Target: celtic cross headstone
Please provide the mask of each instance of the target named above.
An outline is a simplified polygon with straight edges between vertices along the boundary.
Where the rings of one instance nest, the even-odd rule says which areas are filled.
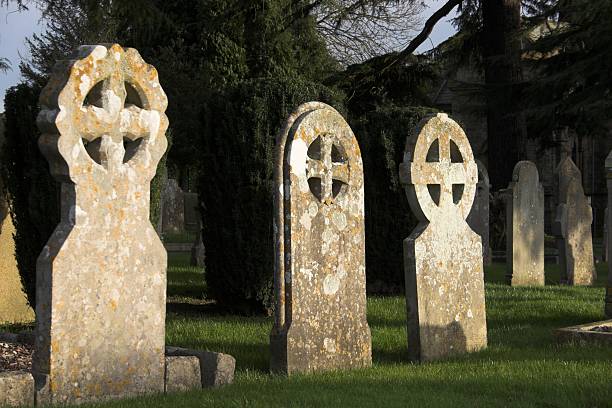
[[[415,134],[408,138],[403,162],[400,166],[400,179],[405,188],[410,206],[420,222],[412,233],[404,242],[407,311],[408,315],[408,348],[411,359],[423,361],[436,360],[452,354],[478,350],[485,347],[487,343],[482,247],[480,236],[471,229],[466,221],[473,203],[478,176],[478,171],[468,139],[460,126],[444,113],[421,121]]]
[[[42,133],[38,144],[49,162],[52,174],[61,184],[61,221],[37,260],[37,318],[35,352],[33,367],[39,401],[57,404],[79,402],[164,391],[166,252],[149,220],[149,202],[150,182],[155,174],[157,165],[167,146],[165,134],[168,123],[165,113],[167,99],[159,83],[156,69],[145,63],[136,50],[115,45],[80,46],[71,60],[58,62],[48,84],[40,95],[41,110],[37,122]]]
[[[275,280],[276,303],[275,322],[271,335],[271,369],[276,372],[291,373],[367,366],[371,365],[371,338],[366,316],[363,167],[359,147],[350,127],[338,112],[324,103],[312,102],[300,106],[288,119],[277,141],[275,176],[275,219],[274,226],[276,251]]]

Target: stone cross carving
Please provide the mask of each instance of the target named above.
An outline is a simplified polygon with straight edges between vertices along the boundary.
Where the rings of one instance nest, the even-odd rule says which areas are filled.
[[[408,317],[408,348],[411,359],[424,361],[440,359],[451,354],[482,349],[487,345],[482,247],[480,236],[469,227],[466,221],[474,199],[477,180],[477,168],[469,142],[461,127],[444,113],[422,120],[413,136],[408,137],[404,161],[400,166],[400,180],[405,187],[411,209],[421,222],[404,242],[406,285],[406,297]],[[433,197],[428,185],[440,184],[439,198]],[[451,145],[456,146],[456,157],[452,158]],[[429,161],[430,149],[438,161]],[[439,154],[434,154],[437,141]]]
[[[544,268],[544,191],[539,179],[538,170],[534,163],[527,161],[518,162],[514,169],[511,183],[506,191],[506,229],[507,233],[506,244],[507,267],[506,278],[511,286],[532,285],[544,285],[545,281]]]
[[[483,261],[484,265],[491,265],[492,257],[489,239],[490,233],[489,229],[490,197],[490,183],[488,173],[483,163],[475,159],[478,169],[478,180],[474,202],[471,210],[467,218],[467,223],[481,238],[483,249]]]
[[[593,218],[591,207],[584,193],[581,172],[569,156],[565,156],[557,168],[558,205],[555,220],[553,224],[553,232],[556,237],[559,254],[561,274],[561,282],[571,285],[592,285],[596,278],[596,272],[594,264],[591,228]]]
[[[366,317],[365,256],[363,167],[358,144],[349,126],[339,113],[329,106],[318,102],[310,102],[302,105],[289,117],[277,141],[275,173],[275,218],[274,225],[276,260],[275,267],[275,323],[271,333],[271,371],[288,374],[342,368],[371,366],[371,336]]]
[[[37,122],[42,133],[38,144],[49,162],[52,174],[61,184],[61,221],[37,260],[36,342],[33,370],[36,380],[38,401],[60,404],[97,400],[164,390],[164,356],[166,265],[166,252],[149,220],[149,190],[157,165],[167,146],[165,134],[168,123],[165,113],[167,99],[159,83],[156,69],[145,63],[136,50],[115,45],[81,46],[70,60],[58,62],[51,77],[40,98],[41,109]]]
[[[607,318],[612,318],[612,241],[612,214],[610,213],[612,208],[612,149],[605,160],[606,174],[607,180],[608,200],[605,220],[606,224],[605,233],[605,246],[604,251],[606,252],[608,265],[608,273],[606,289],[605,306],[605,313]]]

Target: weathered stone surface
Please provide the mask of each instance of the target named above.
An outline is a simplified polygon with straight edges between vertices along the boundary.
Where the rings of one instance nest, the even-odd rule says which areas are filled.
[[[479,160],[475,160],[478,168],[478,182],[476,188],[476,193],[473,206],[467,218],[467,222],[471,229],[478,234],[481,238],[483,249],[483,261],[485,265],[490,265],[492,256],[489,237],[490,235],[489,225],[490,189],[490,185],[488,173],[484,165]]]
[[[178,184],[177,180],[173,179],[168,179],[162,193],[162,233],[182,233],[185,229],[185,218],[184,193]]]
[[[544,285],[545,281],[544,268],[544,191],[539,181],[538,171],[534,163],[527,161],[520,161],[514,168],[512,180],[506,193],[506,231],[507,260],[506,264],[507,270],[506,276],[508,281],[512,286],[534,285]]]
[[[408,348],[411,359],[425,361],[440,359],[452,354],[479,350],[487,346],[487,341],[482,248],[480,236],[473,231],[465,221],[473,203],[477,180],[477,168],[469,142],[461,127],[444,113],[422,120],[412,136],[408,137],[404,160],[400,167],[400,180],[405,185],[410,207],[421,222],[404,242],[407,311],[408,315]],[[428,189],[431,184],[440,188]],[[463,184],[463,189],[456,187]]]
[[[149,189],[157,164],[167,147],[165,133],[168,123],[165,113],[167,99],[159,83],[156,69],[145,63],[136,50],[115,45],[81,46],[70,61],[59,61],[40,98],[41,109],[37,122],[42,134],[38,144],[49,162],[52,174],[61,184],[61,221],[37,260],[37,319],[35,352],[33,370],[40,396],[48,389],[48,402],[58,404],[113,398],[164,390],[164,342],[165,328],[166,252],[149,219]]]
[[[608,197],[608,201],[606,215],[606,240],[605,249],[607,252],[608,272],[606,289],[605,306],[605,316],[612,319],[612,239],[612,215],[610,212],[612,208],[612,151],[610,151],[605,162],[607,182]]]
[[[591,226],[593,218],[591,207],[584,193],[580,171],[567,154],[558,167],[558,202],[556,218],[553,224],[553,231],[557,239],[557,244],[560,258],[561,282],[571,285],[592,285],[596,277],[596,271],[594,265]]]
[[[200,361],[196,356],[167,356],[165,360],[166,361],[165,382],[165,392],[169,393],[193,390],[202,388],[201,382]]]
[[[198,358],[200,363],[201,377],[201,385],[203,388],[218,387],[233,383],[235,367],[235,358],[227,354],[207,351],[193,350],[175,347],[166,347],[166,355],[171,356],[194,356]]]
[[[0,323],[17,323],[30,322],[34,320],[34,311],[28,304],[27,299],[22,286],[15,256],[15,245],[13,236],[15,232],[15,229],[10,216],[7,211],[6,201],[3,197],[1,181],[0,184]]]
[[[274,227],[276,252],[275,275],[275,291],[276,297],[275,322],[271,335],[271,371],[289,373],[371,366],[371,337],[366,315],[363,166],[358,144],[349,126],[339,113],[329,106],[318,102],[312,102],[300,106],[288,119],[277,141],[275,172],[275,216]]]
[[[34,406],[34,380],[31,373],[23,371],[10,371],[6,372],[0,372],[0,406]]]

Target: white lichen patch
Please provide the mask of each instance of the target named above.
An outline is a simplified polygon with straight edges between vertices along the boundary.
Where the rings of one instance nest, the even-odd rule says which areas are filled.
[[[327,352],[332,353],[336,353],[336,341],[333,339],[329,338],[325,338],[324,341],[324,348]]]
[[[323,282],[323,292],[327,295],[335,295],[338,290],[340,287],[340,280],[335,274],[331,274],[331,275],[326,276]]]
[[[290,152],[289,157],[289,163],[291,170],[291,172],[295,174],[300,177],[305,177],[306,172],[306,168],[307,152],[308,148],[304,140],[297,138],[291,142]]]

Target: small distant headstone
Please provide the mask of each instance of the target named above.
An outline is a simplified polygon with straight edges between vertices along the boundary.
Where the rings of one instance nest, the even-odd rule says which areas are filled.
[[[591,226],[593,218],[591,207],[584,193],[580,170],[567,154],[562,160],[557,170],[558,182],[558,203],[556,216],[553,226],[553,231],[556,237],[559,254],[561,274],[561,282],[570,285],[592,285],[596,278],[596,272],[594,264]]]
[[[606,212],[606,241],[604,250],[607,252],[608,272],[605,302],[605,313],[607,318],[612,318],[612,239],[612,215],[610,212],[612,208],[612,151],[610,151],[605,162],[607,180],[608,202]]]
[[[472,208],[468,216],[467,221],[468,225],[481,237],[483,248],[483,261],[485,265],[490,265],[492,256],[490,245],[489,217],[490,197],[490,185],[488,173],[484,165],[479,160],[475,160],[478,167],[478,181],[476,189],[476,194]]]
[[[466,221],[474,200],[478,171],[468,139],[459,125],[445,114],[439,114],[422,121],[413,136],[408,138],[404,159],[400,167],[400,179],[405,186],[410,206],[420,223],[404,242],[404,250],[408,320],[408,348],[411,359],[423,361],[435,360],[454,354],[479,350],[487,346],[487,338],[482,247],[480,236],[471,229]],[[453,150],[460,154],[454,159],[451,154]]]
[[[275,282],[276,303],[275,322],[271,335],[271,371],[289,374],[334,369],[371,366],[371,337],[366,315],[363,166],[358,144],[350,127],[337,111],[324,103],[312,102],[300,106],[289,118],[278,139],[275,167],[275,243],[276,249]]]
[[[199,231],[201,220],[199,209],[199,201],[198,194],[190,192],[183,193],[184,201],[184,227],[185,231],[195,232]]]
[[[185,231],[185,214],[184,193],[175,179],[168,179],[162,193],[162,233],[181,233]]]
[[[196,231],[196,237],[191,250],[191,254],[190,265],[198,267],[204,267],[205,263],[205,248],[202,235],[201,221],[197,224],[201,227]]]
[[[165,134],[168,123],[166,115],[167,98],[159,83],[156,69],[145,63],[137,50],[114,45],[81,46],[70,61],[59,61],[40,97],[41,110],[37,122],[42,133],[38,144],[49,162],[52,175],[61,183],[61,221],[37,260],[36,338],[33,371],[36,380],[37,400],[62,405],[164,391],[165,346],[166,251],[149,220],[150,183],[156,172],[157,164],[168,146]]]
[[[531,285],[544,285],[545,281],[544,268],[544,191],[539,179],[538,170],[534,163],[527,161],[520,161],[514,168],[512,179],[507,191],[506,212],[507,230],[507,280],[512,286]]]

